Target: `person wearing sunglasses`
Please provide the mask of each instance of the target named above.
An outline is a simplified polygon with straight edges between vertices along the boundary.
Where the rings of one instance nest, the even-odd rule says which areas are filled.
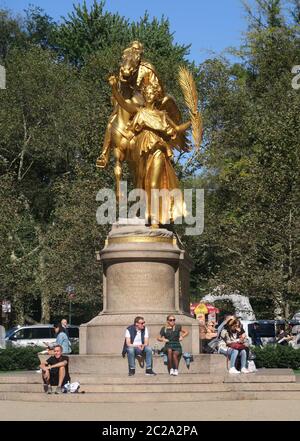
[[[160,335],[157,340],[165,343],[163,350],[167,355],[168,359],[168,371],[170,375],[177,376],[179,364],[182,353],[182,347],[180,342],[188,335],[188,331],[183,329],[182,329],[181,325],[176,325],[176,318],[172,315],[167,315],[167,322],[165,326],[161,328]]]
[[[137,358],[141,367],[145,366],[144,365],[144,356],[146,360],[146,370],[145,374],[153,376],[157,374],[152,370],[153,359],[152,358],[152,349],[149,345],[149,334],[148,330],[145,326],[145,321],[143,317],[137,316],[134,320],[134,324],[126,328],[125,335],[125,339],[122,354],[124,358],[127,353],[129,372],[129,376],[135,375],[135,358]]]

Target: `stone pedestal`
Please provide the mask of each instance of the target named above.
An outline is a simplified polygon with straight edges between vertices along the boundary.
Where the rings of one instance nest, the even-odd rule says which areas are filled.
[[[194,354],[199,354],[199,323],[189,315],[189,275],[192,268],[192,262],[187,253],[179,248],[174,233],[164,229],[153,229],[143,226],[121,225],[115,224],[109,234],[105,247],[100,254],[101,261],[103,265],[103,311],[88,323],[80,326],[80,354],[121,354],[125,328],[132,323],[136,315],[142,315],[150,332],[150,345],[158,344],[156,339],[162,326],[166,323],[166,316],[173,313],[177,319],[177,323],[189,330],[189,335],[184,341],[183,349]]]

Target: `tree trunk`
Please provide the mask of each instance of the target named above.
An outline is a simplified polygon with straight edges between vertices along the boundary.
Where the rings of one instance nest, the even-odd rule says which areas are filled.
[[[290,311],[290,306],[289,302],[286,302],[285,305],[284,311],[285,319],[287,320],[289,319]]]
[[[40,248],[40,251],[38,261],[38,280],[37,280],[40,292],[41,300],[41,323],[50,323],[50,299],[49,290],[47,285],[46,268],[45,261],[44,234],[41,228],[37,225],[35,229],[37,234],[38,239]]]
[[[24,325],[25,321],[24,307],[22,302],[19,298],[15,297],[14,301],[14,305],[15,309],[16,318],[15,320],[17,325]]]
[[[41,295],[41,323],[49,323],[50,321],[50,305],[49,292],[47,288],[45,272],[45,260],[44,251],[43,249],[40,253],[39,258],[39,283]]]
[[[286,259],[286,263],[283,267],[284,269],[283,278],[285,285],[285,293],[284,298],[285,296],[284,307],[284,317],[287,321],[290,316],[290,304],[289,299],[291,299],[292,291],[293,266],[293,247],[292,224],[293,218],[292,214],[292,210],[290,208],[289,212],[288,227],[288,246]]]
[[[285,313],[285,302],[282,293],[278,292],[274,294],[274,313],[275,319],[281,319],[284,317]]]
[[[50,305],[48,293],[44,291],[42,291],[41,294],[41,323],[49,323],[50,321]]]

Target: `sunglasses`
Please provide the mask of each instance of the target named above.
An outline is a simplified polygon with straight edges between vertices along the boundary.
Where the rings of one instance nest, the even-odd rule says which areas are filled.
[[[143,325],[146,323],[144,322],[138,322],[138,324]]]
[[[176,319],[169,319],[168,321],[172,322],[170,321],[176,321]]]

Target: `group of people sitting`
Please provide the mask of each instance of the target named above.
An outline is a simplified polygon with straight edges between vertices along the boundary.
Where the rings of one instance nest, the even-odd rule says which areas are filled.
[[[129,376],[135,375],[135,360],[137,359],[142,368],[143,366],[143,361],[145,356],[146,366],[146,375],[157,375],[153,370],[152,348],[149,345],[149,332],[145,324],[144,317],[138,316],[134,320],[134,324],[129,326],[125,332],[125,339],[122,354],[125,358],[126,353],[128,358]],[[158,341],[164,343],[162,351],[167,357],[167,366],[169,374],[173,376],[177,376],[180,359],[182,355],[182,350],[181,341],[188,335],[188,331],[182,328],[182,326],[176,324],[176,319],[174,315],[168,315],[166,323],[160,330],[160,334],[157,338]]]
[[[276,343],[280,345],[284,346],[288,345],[293,347],[294,349],[298,349],[300,346],[300,326],[298,325],[292,326],[290,325],[280,324],[277,331],[276,339]]]
[[[249,373],[248,367],[249,359],[249,342],[246,335],[245,331],[239,319],[233,316],[228,316],[218,329],[218,335],[220,339],[218,346],[218,352],[226,356],[230,363],[229,372],[230,374]],[[240,370],[237,369],[237,365],[238,361],[240,364]]]
[[[202,324],[202,335],[204,331],[204,339],[202,340],[204,353],[217,352],[226,356],[229,363],[229,374],[249,373],[248,365],[249,363],[249,341],[241,322],[237,317],[231,315],[226,317],[216,330],[216,322],[212,321],[208,322],[207,325]],[[212,350],[211,342],[215,343]]]
[[[249,373],[247,368],[249,349],[245,332],[239,320],[233,316],[228,316],[216,331],[214,322],[208,323],[206,336],[208,342],[217,337],[219,338],[218,352],[227,356],[230,363],[229,373]],[[62,393],[64,385],[71,380],[68,369],[69,360],[66,354],[70,354],[70,343],[67,334],[67,328],[60,323],[55,325],[55,330],[57,337],[55,345],[52,349],[48,348],[48,352],[51,356],[43,363],[41,363],[42,375],[45,392],[52,393],[52,387],[56,386],[55,394]],[[145,374],[152,376],[157,375],[153,370],[153,352],[149,342],[149,332],[144,319],[142,316],[137,316],[134,320],[133,324],[127,327],[125,331],[125,339],[122,353],[125,358],[126,354],[128,359],[129,376],[135,375],[135,364],[137,359],[142,368],[146,362],[146,369]],[[176,317],[172,314],[167,316],[166,324],[161,329],[157,340],[164,344],[161,351],[167,358],[167,367],[168,373],[172,376],[177,376],[179,364],[183,353],[181,342],[188,335],[188,331],[178,324],[176,324]],[[237,361],[240,360],[241,371],[237,370]]]
[[[237,374],[241,373],[246,374],[250,372],[248,368],[249,362],[249,342],[240,320],[234,316],[228,316],[220,325],[216,330],[216,323],[212,321],[207,324],[205,336],[204,347],[214,340],[218,342],[217,349],[219,354],[223,354],[228,358],[230,374]],[[129,376],[135,375],[135,360],[137,359],[141,365],[145,356],[146,364],[146,375],[156,375],[152,368],[152,350],[149,344],[149,334],[148,330],[145,326],[145,321],[143,317],[139,316],[134,319],[134,324],[126,328],[124,345],[122,354],[128,356]],[[181,341],[188,335],[188,331],[176,324],[176,318],[172,315],[168,315],[166,325],[161,328],[160,334],[156,339],[164,344],[162,351],[167,357],[167,364],[169,375],[178,376],[178,368],[182,352]]]
[[[237,317],[230,315],[216,328],[216,322],[211,321],[201,329],[204,347],[204,352],[209,352],[211,342],[217,342],[217,352],[226,356],[228,360],[229,374],[246,374],[250,372],[248,368],[249,362],[249,341],[241,322]],[[71,351],[71,344],[68,337],[67,321],[63,319],[61,323],[54,325],[56,336],[56,342],[53,348],[49,347],[47,352],[51,356],[44,362],[40,364],[45,392],[52,393],[52,387],[56,386],[55,393],[62,393],[64,385],[70,381],[68,366],[69,360],[67,356]],[[135,375],[136,358],[142,368],[146,361],[146,375],[153,376],[157,374],[153,371],[153,353],[149,341],[149,332],[143,317],[137,316],[132,325],[128,326],[125,332],[125,338],[122,355],[128,357],[129,376]],[[165,344],[161,351],[167,358],[167,368],[170,375],[177,376],[180,360],[182,356],[182,348],[181,341],[188,335],[188,331],[183,329],[181,325],[176,324],[176,317],[172,314],[167,316],[166,324],[161,329],[157,340]],[[275,340],[279,344],[288,344],[294,338],[282,325]],[[257,337],[256,343],[262,344],[258,334],[253,337]],[[203,331],[206,337],[203,338]]]
[[[239,319],[233,316],[228,316],[216,330],[214,321],[207,324],[206,341],[207,344],[214,339],[218,338],[218,353],[225,355],[228,359],[230,364],[229,370],[229,374],[248,373],[249,343],[248,345],[246,334]],[[66,383],[70,381],[70,377],[68,369],[69,359],[67,356],[71,351],[71,345],[67,333],[66,323],[60,323],[53,326],[57,337],[54,348],[48,348],[48,354],[51,355],[45,362],[41,363],[42,375],[45,392],[52,393],[52,387],[56,385],[55,394],[63,393],[63,388]],[[129,376],[135,375],[135,364],[137,359],[142,368],[146,362],[146,375],[153,376],[157,374],[153,371],[153,352],[149,342],[149,332],[144,319],[142,316],[137,316],[132,325],[128,326],[125,332],[125,339],[122,353],[125,358],[126,354],[128,359]],[[183,353],[181,342],[188,335],[188,331],[182,328],[182,326],[176,323],[176,317],[172,314],[167,316],[166,324],[161,329],[157,340],[165,345],[160,350],[167,358],[167,367],[168,373],[172,376],[177,376],[179,364]],[[237,369],[240,363],[240,370]]]

